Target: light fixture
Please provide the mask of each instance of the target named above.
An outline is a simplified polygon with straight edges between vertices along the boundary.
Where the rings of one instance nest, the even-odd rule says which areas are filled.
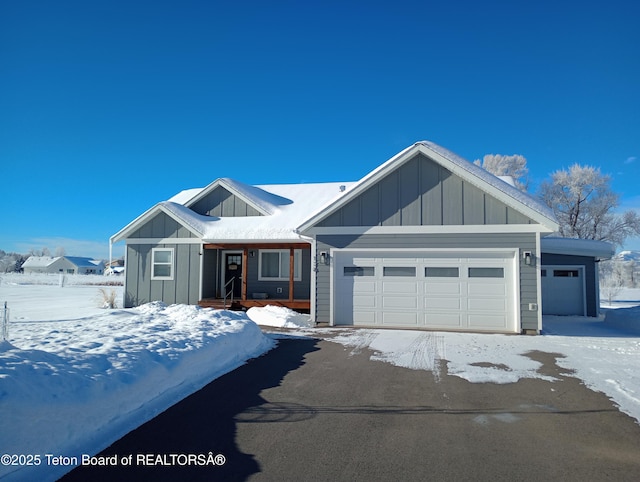
[[[533,260],[532,253],[531,251],[527,251],[523,252],[523,257],[525,265],[531,265]]]
[[[326,251],[321,251],[320,254],[320,263],[323,264],[328,264],[328,255]]]

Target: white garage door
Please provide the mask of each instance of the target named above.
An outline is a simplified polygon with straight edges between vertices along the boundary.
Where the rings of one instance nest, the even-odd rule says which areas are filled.
[[[515,252],[409,252],[394,251],[384,252],[350,251],[335,251],[333,255],[334,263],[334,325],[381,325],[405,327],[427,327],[437,329],[457,329],[487,331],[516,331],[515,274]]]
[[[542,304],[542,313],[546,315],[575,315],[584,316],[586,311],[585,301],[585,289],[584,266],[543,266],[541,270]]]

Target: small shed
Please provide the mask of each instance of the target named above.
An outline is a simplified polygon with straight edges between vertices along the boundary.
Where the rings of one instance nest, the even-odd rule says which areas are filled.
[[[614,255],[614,248],[612,244],[601,241],[552,237],[543,237],[541,241],[541,251],[542,255],[541,266],[542,310],[543,315],[566,315],[589,316],[594,317],[599,315],[600,298],[599,294],[598,261],[609,259]]]

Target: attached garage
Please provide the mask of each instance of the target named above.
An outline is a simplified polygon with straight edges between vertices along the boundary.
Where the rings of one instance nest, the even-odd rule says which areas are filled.
[[[542,262],[541,271],[542,310],[543,315],[582,316],[598,316],[600,303],[599,294],[598,261],[609,259],[614,255],[613,247],[610,243],[593,240],[547,237],[541,239]]]
[[[335,250],[332,255],[334,262],[333,275],[334,285],[333,316],[335,325],[345,325],[423,327],[437,329],[513,332],[519,331],[517,290],[516,251],[499,250],[451,251],[447,250],[393,251]]]

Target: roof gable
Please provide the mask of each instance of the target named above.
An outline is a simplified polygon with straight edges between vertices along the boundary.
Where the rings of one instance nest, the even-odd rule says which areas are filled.
[[[190,199],[182,204],[200,214],[235,217],[240,216],[262,215],[266,216],[274,214],[280,206],[291,204],[291,200],[274,194],[258,187],[245,184],[229,178],[220,178],[207,186]],[[230,198],[234,206],[225,207],[224,202]],[[235,207],[241,202],[241,206]]]
[[[393,157],[360,180],[342,197],[314,213],[299,228],[300,232],[321,225],[339,225],[336,216],[342,216],[345,225],[414,225],[463,224],[464,215],[485,221],[469,224],[518,224],[539,223],[552,232],[558,226],[551,210],[539,201],[486,171],[438,145],[426,141],[414,144]],[[416,213],[421,209],[410,209],[410,203],[422,202],[424,206],[430,206],[437,202],[442,203],[442,212],[438,213],[432,209],[425,212],[422,219],[417,219]],[[361,214],[359,223],[356,216],[358,199],[367,204],[366,210],[378,210],[378,223],[374,213]],[[456,193],[464,191],[471,200],[462,207],[462,203],[454,210]],[[411,167],[417,157],[425,157],[432,164],[419,170]],[[376,201],[375,188],[382,191]],[[403,209],[409,219],[402,222]],[[435,183],[440,183],[439,193],[436,188]],[[428,169],[434,172],[424,174]],[[362,206],[361,213],[366,211]]]

